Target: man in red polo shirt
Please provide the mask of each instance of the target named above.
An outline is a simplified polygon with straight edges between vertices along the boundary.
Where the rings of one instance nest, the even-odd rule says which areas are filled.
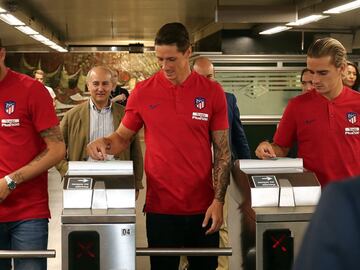
[[[304,167],[314,172],[323,187],[327,183],[352,176],[360,175],[360,94],[344,86],[342,82],[342,75],[346,66],[346,50],[340,42],[332,38],[324,38],[315,41],[309,48],[307,55],[307,67],[313,75],[312,80],[314,88],[313,90],[296,97],[290,101],[284,113],[274,137],[274,143],[261,142],[256,150],[257,157],[264,159],[280,156],[286,156],[294,141],[298,143],[298,156],[304,160]]]
[[[228,140],[228,125],[225,94],[220,85],[190,70],[189,60],[191,49],[188,32],[181,23],[170,23],[165,25],[158,31],[155,41],[155,49],[161,70],[150,78],[137,84],[129,98],[126,109],[126,113],[117,131],[108,137],[96,140],[88,145],[89,155],[95,159],[104,159],[105,154],[113,154],[123,150],[139,129],[144,126],[146,147],[145,162],[145,170],[147,178],[147,190],[145,211],[147,215],[147,234],[149,247],[219,247],[218,231],[222,223],[222,213],[224,198],[229,177],[230,161],[231,157]],[[172,257],[151,257],[151,269],[178,270],[179,256]],[[217,269],[217,257],[190,257],[187,258],[191,269]],[[212,162],[211,144],[214,150],[214,166]]]
[[[0,145],[0,250],[46,250],[48,237],[48,219],[50,215],[48,204],[47,170],[61,160],[65,154],[65,145],[62,138],[57,117],[49,93],[43,84],[25,75],[13,71],[7,68],[4,63],[6,53],[0,42]],[[46,270],[46,259],[15,259],[12,268],[10,259],[0,259],[0,270]]]

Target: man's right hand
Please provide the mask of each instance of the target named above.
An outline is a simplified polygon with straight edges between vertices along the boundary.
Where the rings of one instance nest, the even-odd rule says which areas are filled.
[[[90,157],[95,160],[105,160],[107,155],[106,152],[106,151],[109,147],[108,143],[107,143],[105,138],[100,138],[91,142],[87,145],[87,152]]]
[[[262,141],[258,146],[255,152],[256,156],[260,159],[266,159],[275,158],[276,156],[275,152],[271,144],[267,141]]]

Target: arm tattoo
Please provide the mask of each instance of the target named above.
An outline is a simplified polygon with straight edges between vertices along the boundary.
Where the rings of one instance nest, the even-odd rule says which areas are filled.
[[[12,179],[17,183],[22,182],[24,181],[24,177],[21,172],[22,171],[17,171],[12,175]]]
[[[32,160],[29,164],[29,166],[33,165],[33,163],[40,161],[49,151],[49,149],[46,149],[43,151]]]
[[[44,138],[46,137],[47,138],[51,141],[56,142],[62,142],[64,141],[63,136],[62,134],[59,126],[55,126],[40,132],[41,137]]]
[[[229,143],[229,139],[228,130],[221,130],[217,131],[212,131],[212,137],[214,152],[214,179],[215,199],[221,202],[224,202],[227,186],[229,182],[230,176],[230,167],[231,157]]]

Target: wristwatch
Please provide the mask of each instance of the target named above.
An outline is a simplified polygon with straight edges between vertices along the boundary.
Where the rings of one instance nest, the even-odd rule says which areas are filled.
[[[11,180],[10,176],[6,175],[4,178],[7,183],[7,185],[10,190],[14,190],[16,187],[16,183],[12,178]]]

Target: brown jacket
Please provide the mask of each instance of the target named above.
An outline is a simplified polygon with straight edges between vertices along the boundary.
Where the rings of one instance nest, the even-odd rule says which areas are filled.
[[[66,146],[67,146],[67,154],[66,158],[57,164],[56,167],[62,176],[68,171],[68,161],[84,161],[88,159],[88,156],[86,152],[86,147],[89,142],[90,116],[89,105],[89,101],[87,101],[66,112],[60,124]],[[139,138],[136,136],[128,149],[117,155],[115,155],[115,159],[122,160],[132,160],[134,167],[135,185],[136,189],[142,189],[143,187],[142,183],[143,171],[143,160]],[[113,120],[114,130],[116,130],[125,113],[125,108],[119,104],[113,103],[111,109],[113,116]]]

